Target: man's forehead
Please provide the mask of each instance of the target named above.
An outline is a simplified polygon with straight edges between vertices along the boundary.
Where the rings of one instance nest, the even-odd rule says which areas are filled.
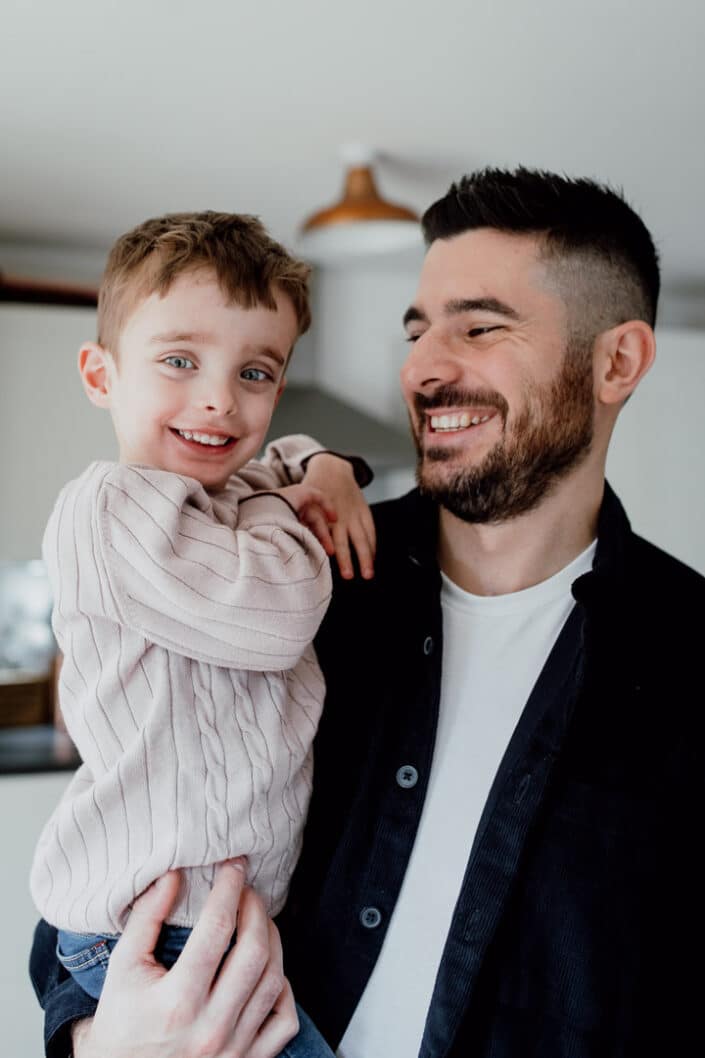
[[[546,290],[546,272],[539,239],[531,235],[516,235],[488,229],[478,229],[449,238],[435,240],[427,250],[412,306],[426,314],[444,312],[447,305],[453,304],[495,301],[519,310],[523,292]]]

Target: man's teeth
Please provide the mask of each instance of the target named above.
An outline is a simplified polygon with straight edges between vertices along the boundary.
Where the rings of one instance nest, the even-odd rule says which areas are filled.
[[[204,445],[219,446],[225,445],[230,439],[229,437],[216,436],[203,433],[183,430],[176,431],[183,437],[188,440],[194,440]]]
[[[463,429],[483,423],[489,420],[491,416],[489,415],[471,417],[468,413],[461,413],[459,414],[446,414],[438,416],[431,416],[431,428],[436,431]]]

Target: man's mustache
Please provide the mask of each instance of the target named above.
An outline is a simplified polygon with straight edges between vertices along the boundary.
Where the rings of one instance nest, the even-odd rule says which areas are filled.
[[[443,385],[430,395],[415,393],[413,397],[414,408],[418,414],[423,414],[438,407],[487,406],[496,408],[505,420],[509,410],[508,403],[501,393],[497,391],[460,389],[451,385]]]

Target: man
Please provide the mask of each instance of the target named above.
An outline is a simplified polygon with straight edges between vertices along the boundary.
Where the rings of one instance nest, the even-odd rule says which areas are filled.
[[[695,840],[702,804],[702,709],[696,697],[697,613],[705,600],[704,579],[636,536],[603,476],[608,445],[618,413],[652,363],[659,278],[656,252],[646,227],[618,195],[589,181],[533,172],[488,170],[465,178],[427,212],[422,223],[429,248],[406,326],[412,346],[401,380],[418,452],[419,491],[377,507],[378,562],[373,582],[340,582],[317,645],[329,688],[317,742],[315,789],[300,862],[281,925],[287,972],[295,994],[343,1058],[456,1058],[625,1058],[684,1053],[697,1028],[698,976],[692,965],[704,939]],[[260,919],[255,968],[236,944],[225,988],[208,988],[231,923],[224,910],[241,890],[225,873],[181,979],[150,970],[148,954],[169,899],[171,880],[137,909],[121,963],[94,1023],[78,1030],[78,1056],[131,1054],[120,1038],[120,1012],[133,1012],[132,1053],[271,1056],[291,1002],[278,974],[278,943]],[[88,1012],[57,998],[64,983],[47,977],[40,930],[35,949],[50,1024],[57,1026]],[[238,924],[240,941],[252,939],[253,895],[247,890]],[[267,1006],[262,981],[278,999],[274,1016],[257,1029]]]

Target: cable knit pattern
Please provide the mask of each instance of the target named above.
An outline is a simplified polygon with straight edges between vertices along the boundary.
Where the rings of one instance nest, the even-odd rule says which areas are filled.
[[[96,462],[61,492],[44,536],[44,555],[54,594],[53,630],[64,656],[59,691],[63,715],[83,762],[40,837],[30,878],[33,900],[46,919],[59,927],[80,932],[119,933],[135,897],[167,869],[183,868],[183,888],[169,922],[192,926],[211,888],[216,863],[244,852],[250,860],[250,877],[273,915],[281,909],[298,855],[311,788],[312,746],[325,690],[311,643],[324,614],[331,591],[329,564],[323,549],[280,497],[252,493],[302,479],[298,464],[319,447],[310,438],[296,437],[269,447],[264,463],[250,464],[213,498],[193,479],[145,467]]]

